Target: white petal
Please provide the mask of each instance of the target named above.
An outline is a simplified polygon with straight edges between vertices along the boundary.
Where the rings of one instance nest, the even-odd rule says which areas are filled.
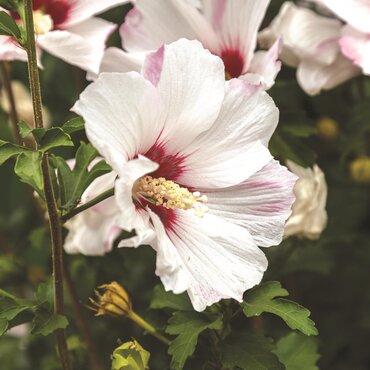
[[[121,27],[120,32],[124,49],[133,52],[155,50],[164,44],[173,42],[183,37],[192,40],[197,39],[202,40],[207,47],[211,47],[217,43],[213,30],[204,18],[195,7],[182,0],[139,0],[135,2],[134,8],[126,16],[125,21]]]
[[[224,75],[224,67],[221,59],[213,55],[197,41],[192,41],[181,39],[158,50],[154,58],[150,54],[149,59],[144,62],[143,75],[150,78],[152,82],[156,83],[166,109],[166,123],[161,136],[161,142],[165,144],[167,152],[175,154],[184,147],[193,141],[196,136],[210,127],[219,113],[224,95],[225,84]]]
[[[277,39],[270,49],[266,52],[267,51],[258,51],[254,54],[248,73],[252,73],[260,75],[262,78],[262,82],[266,89],[272,87],[275,82],[275,79],[281,68],[281,63],[278,59],[279,57],[281,40]]]
[[[362,68],[364,74],[370,75],[370,39],[368,34],[361,33],[349,26],[345,26],[343,29],[342,36],[339,43],[341,47],[342,53],[352,61],[356,65]],[[370,16],[369,19],[370,22]]]
[[[72,254],[79,253],[96,256],[106,254],[112,249],[114,240],[121,233],[121,229],[117,225],[116,221],[119,214],[119,210],[114,196],[101,202],[95,206],[75,216],[64,225],[69,231],[64,244],[65,251]],[[99,195],[103,192],[114,186],[114,182],[117,175],[113,171],[96,179],[85,191],[82,197],[82,204]]]
[[[321,0],[322,3],[335,13],[341,18],[347,22],[352,26],[360,31],[367,33],[370,33],[370,2],[367,0]]]
[[[298,61],[307,58],[327,64],[332,63],[336,58],[338,51],[338,45],[336,41],[339,38],[342,25],[340,21],[321,16],[310,10],[305,8],[297,7],[294,3],[289,1],[283,4],[278,14],[269,27],[260,32],[259,37],[259,41],[264,48],[270,47],[277,38],[281,36],[283,43],[283,47],[281,55],[282,61],[291,66],[296,66]]]
[[[166,236],[160,223],[154,218],[153,223],[157,233],[157,268],[156,273],[164,283],[166,288],[179,292],[188,287],[187,290],[195,310],[202,311],[208,306],[225,298],[232,298],[241,302],[244,291],[251,288],[260,282],[267,265],[266,257],[256,245],[249,233],[244,229],[214,216],[208,214],[203,218],[198,218],[188,211],[177,211],[176,225],[173,230],[168,230]]]
[[[38,44],[45,50],[70,64],[75,65],[85,70],[98,73],[101,60],[103,56],[106,41],[111,32],[115,29],[116,25],[98,18],[93,18],[63,31],[58,30],[47,33],[38,37]]]
[[[19,46],[13,38],[6,36],[0,36],[0,60],[5,61],[12,61],[16,60],[27,61],[27,54],[25,50]]]
[[[310,95],[317,95],[322,89],[326,90],[331,89],[361,73],[360,70],[352,64],[349,60],[344,58],[339,52],[337,58],[331,65],[324,65],[314,61],[304,60],[299,66],[297,70],[297,79],[300,85],[305,92]]]
[[[276,161],[272,159],[269,164],[253,175],[247,180],[240,184],[228,188],[208,190],[202,190],[202,193],[207,195],[210,212],[247,229],[253,237],[258,246],[267,247],[274,245],[278,245],[282,239],[284,231],[284,224],[291,212],[291,207],[295,198],[293,190],[297,177],[290,172]]]
[[[128,53],[119,48],[111,47],[105,50],[100,66],[99,74],[105,72],[120,72],[124,73],[132,71],[140,72],[143,62],[144,62],[145,54],[141,53]],[[94,80],[99,76],[89,73],[88,77],[89,80]]]
[[[202,134],[182,153],[185,157],[184,164],[186,169],[178,182],[194,187],[210,188],[215,187],[224,187],[234,185],[243,181],[266,165],[271,160],[271,155],[266,147],[270,138],[276,127],[279,113],[272,99],[262,90],[261,86],[252,85],[242,80],[234,79],[228,82],[224,101],[219,116],[211,128]]]
[[[111,166],[121,175],[124,164],[136,155],[147,151],[156,141],[163,127],[162,106],[159,95],[154,86],[135,71],[127,74],[113,73],[102,73],[96,81],[86,88],[72,110],[82,116],[86,123],[86,131],[89,139]]]
[[[147,230],[149,227],[149,217],[146,211],[136,208],[133,202],[133,194],[132,192],[134,183],[141,177],[149,173],[154,171],[158,168],[158,164],[140,155],[139,158],[130,161],[123,166],[120,176],[115,185],[115,195],[117,199],[117,203],[120,209],[120,216],[118,223],[121,228],[127,231],[132,231],[135,229],[137,235],[139,236],[138,241],[142,241],[143,234],[147,234]]]
[[[76,24],[86,20],[94,15],[101,13],[109,9],[119,5],[124,4],[129,2],[129,0],[73,0],[73,4],[70,12],[68,15],[68,20],[63,23],[63,27],[68,27]]]
[[[238,50],[243,58],[244,62],[243,74],[247,71],[251,62],[257,41],[257,33],[269,4],[271,0],[231,0],[227,1],[219,0],[203,0],[205,16],[211,23],[221,41],[219,53],[225,50]]]

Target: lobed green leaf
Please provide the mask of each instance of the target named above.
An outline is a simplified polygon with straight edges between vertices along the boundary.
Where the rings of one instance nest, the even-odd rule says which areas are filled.
[[[41,335],[46,336],[58,329],[65,329],[68,325],[68,321],[66,317],[61,315],[57,315],[50,312],[42,307],[40,307],[35,311],[35,315],[32,324],[31,334],[37,335]]]
[[[193,309],[191,303],[187,294],[186,293],[180,294],[173,294],[175,293],[165,291],[162,284],[159,284],[154,287],[153,297],[150,304],[150,308],[155,309],[169,308],[174,310],[181,311],[192,311]]]

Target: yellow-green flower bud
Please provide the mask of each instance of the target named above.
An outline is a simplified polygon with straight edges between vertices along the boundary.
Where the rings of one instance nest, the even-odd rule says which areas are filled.
[[[116,282],[112,282],[109,284],[105,284],[97,288],[102,290],[102,294],[97,290],[94,291],[98,299],[96,301],[90,298],[90,302],[92,303],[94,307],[90,307],[97,313],[98,316],[102,315],[113,316],[129,316],[132,311],[132,304],[129,296],[125,289],[121,285]]]
[[[144,370],[149,368],[148,364],[150,356],[150,353],[143,349],[143,347],[135,340],[131,341],[123,344],[114,350],[112,357],[112,370]]]
[[[351,162],[350,167],[350,171],[351,177],[355,182],[363,184],[370,184],[370,157],[366,156],[361,156]]]
[[[338,123],[334,120],[332,118],[326,117],[321,117],[317,122],[317,132],[320,137],[327,140],[334,140],[338,135]]]

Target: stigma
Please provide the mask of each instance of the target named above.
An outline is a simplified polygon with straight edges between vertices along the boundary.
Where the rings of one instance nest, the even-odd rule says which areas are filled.
[[[51,16],[42,12],[41,10],[37,10],[33,12],[34,21],[35,31],[37,35],[42,35],[52,30],[54,26],[54,24]]]
[[[199,192],[191,192],[186,188],[172,181],[166,179],[162,177],[156,178],[149,176],[144,176],[135,182],[133,189],[134,198],[139,201],[143,198],[147,201],[157,206],[161,206],[168,209],[178,209],[187,210],[194,209],[196,217],[203,217],[209,208],[204,205],[208,200],[207,196],[203,195]]]

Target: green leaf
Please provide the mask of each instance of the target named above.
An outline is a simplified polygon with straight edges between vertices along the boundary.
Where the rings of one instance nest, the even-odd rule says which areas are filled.
[[[0,11],[0,35],[3,35],[12,36],[18,40],[19,42],[21,39],[21,32],[18,26],[14,20],[10,15],[3,11]]]
[[[150,304],[150,308],[155,309],[170,308],[179,311],[192,311],[193,308],[187,294],[183,293],[184,294],[174,294],[171,292],[166,292],[164,289],[162,284],[159,284],[154,287],[153,297]]]
[[[272,352],[274,348],[271,339],[263,337],[247,334],[243,334],[241,335],[233,336],[227,339],[221,346],[221,360],[225,369],[233,369],[236,367],[246,370],[283,370],[284,366],[280,362],[277,356]]]
[[[285,366],[286,370],[318,370],[316,364],[320,356],[318,352],[318,344],[316,338],[312,337],[308,337],[296,332],[292,332],[279,340],[276,345],[274,352]]]
[[[62,127],[63,131],[68,134],[70,134],[77,131],[83,130],[85,126],[83,125],[85,124],[83,118],[81,117],[75,117],[65,123]]]
[[[259,316],[264,312],[268,312],[276,315],[282,318],[290,328],[298,330],[307,335],[317,335],[318,332],[313,321],[309,319],[310,311],[302,306],[294,302],[280,297],[288,296],[289,294],[286,290],[282,288],[280,282],[272,281],[261,284],[247,293],[246,297],[242,305],[243,312],[248,317]]]
[[[19,132],[22,138],[24,138],[31,134],[32,132],[32,128],[24,121],[22,120],[17,123],[19,130]]]
[[[13,0],[0,0],[0,7],[4,8],[8,10],[16,10],[17,6]]]
[[[49,281],[42,283],[38,284],[37,290],[35,294],[36,299],[39,304],[43,304],[47,303],[49,307],[52,307],[54,300],[54,294],[53,283],[51,279]]]
[[[0,336],[1,336],[7,331],[8,327],[8,320],[0,318]]]
[[[32,322],[32,327],[31,334],[37,335],[41,335],[46,336],[58,329],[65,329],[68,325],[68,320],[63,316],[50,313],[49,311],[42,307],[39,307],[35,312],[35,316]]]
[[[12,157],[21,154],[19,153],[30,152],[30,150],[24,147],[19,146],[2,140],[0,140],[0,165],[1,165],[6,161]]]
[[[48,129],[42,137],[40,141],[39,142],[39,151],[44,152],[56,147],[67,146],[72,146],[74,145],[69,134],[65,133],[62,129],[58,127],[53,127],[55,128]]]
[[[34,305],[30,305],[24,304],[14,299],[7,296],[0,296],[0,319],[4,319],[9,321],[13,319],[19,314],[24,311],[32,307]]]
[[[172,355],[171,368],[178,370],[182,369],[188,357],[194,353],[200,333],[207,329],[213,329],[218,330],[222,328],[222,316],[216,316],[212,319],[203,314],[195,312],[183,312],[175,312],[169,321],[169,324],[166,329],[167,334],[176,335],[178,336],[170,343],[168,353]]]
[[[112,370],[144,370],[149,368],[148,364],[150,356],[150,353],[143,348],[137,341],[133,340],[134,341],[127,342],[123,344],[114,350],[112,357]]]
[[[14,169],[16,174],[20,177],[21,181],[32,186],[40,195],[42,195],[44,186],[41,165],[41,161],[42,157],[39,152],[26,152],[20,154],[17,159],[16,164]]]

